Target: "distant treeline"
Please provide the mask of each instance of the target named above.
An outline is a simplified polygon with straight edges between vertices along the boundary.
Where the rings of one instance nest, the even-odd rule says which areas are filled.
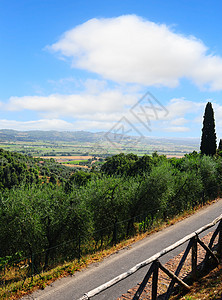
[[[94,249],[115,243],[135,233],[136,229],[146,230],[159,220],[167,220],[172,217],[220,195],[222,190],[222,158],[218,156],[212,157],[198,154],[194,152],[180,159],[176,158],[167,159],[165,156],[154,153],[150,156],[139,157],[133,154],[120,154],[107,158],[100,171],[91,170],[90,172],[78,171],[74,172],[67,168],[55,163],[55,160],[44,161],[1,150],[0,155],[1,164],[0,227],[0,258],[11,257],[15,259],[18,255],[24,257],[32,257],[36,267],[47,267],[56,259],[72,259],[80,255],[80,243],[85,245],[89,251],[93,244]]]

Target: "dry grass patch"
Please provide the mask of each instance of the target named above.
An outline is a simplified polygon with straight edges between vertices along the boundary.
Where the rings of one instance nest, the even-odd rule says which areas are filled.
[[[72,275],[76,272],[82,270],[92,263],[99,262],[103,260],[104,258],[116,253],[122,249],[129,247],[136,242],[143,239],[148,236],[163,229],[172,225],[180,221],[193,214],[203,206],[200,205],[194,209],[184,212],[170,220],[167,220],[167,222],[162,221],[158,221],[153,228],[143,233],[138,233],[133,237],[123,241],[114,246],[111,246],[106,249],[100,250],[93,254],[90,254],[83,257],[78,261],[77,259],[60,265],[55,268],[37,275],[33,276],[32,278],[28,278],[24,281],[13,282],[13,277],[11,283],[0,287],[0,299],[18,299],[27,294],[29,294],[38,289],[44,289],[48,285],[60,278]],[[217,201],[215,200],[208,203],[208,205]],[[13,270],[9,271],[13,273]]]
[[[216,299],[221,300],[222,298],[222,265],[218,265],[220,266],[213,270],[207,275],[196,282],[193,285],[190,292],[187,294],[183,296],[172,297],[171,299],[190,300],[208,299],[211,300]]]

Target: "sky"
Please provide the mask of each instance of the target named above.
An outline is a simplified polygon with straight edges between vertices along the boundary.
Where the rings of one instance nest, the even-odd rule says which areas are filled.
[[[100,131],[154,137],[200,138],[205,107],[207,102],[212,102],[215,116],[217,139],[222,138],[222,40],[221,36],[222,20],[221,16],[222,4],[220,0],[211,1],[207,0],[105,0],[0,0],[0,129],[31,130],[48,130],[71,131],[84,130],[94,132]]]

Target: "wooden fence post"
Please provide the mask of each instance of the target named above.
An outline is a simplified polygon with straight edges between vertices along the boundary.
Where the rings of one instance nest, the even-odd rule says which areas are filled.
[[[220,223],[219,223],[210,240],[209,245],[208,243],[208,248],[212,250],[213,244],[217,235],[219,234],[220,228]],[[209,261],[210,253],[208,252],[207,251],[203,262],[203,268],[204,268],[208,265]]]
[[[157,259],[154,263],[154,267],[152,281],[152,300],[156,300],[157,299],[157,295],[158,279],[159,266],[159,262]]]
[[[193,280],[196,280],[197,278],[197,238],[196,236],[191,239],[193,239],[192,252],[192,276]]]
[[[133,298],[133,300],[137,300],[141,297],[140,296],[142,293],[149,279],[153,272],[155,266],[154,262],[153,262],[144,278],[138,289]]]
[[[192,242],[192,238],[189,242],[187,247],[185,251],[177,268],[175,272],[175,275],[178,276],[182,268],[189,253],[192,246],[193,240]],[[165,300],[168,300],[169,299],[174,287],[176,281],[174,280],[176,279],[172,279],[169,286],[167,291],[166,294]]]
[[[219,224],[219,233],[218,244],[218,248],[217,252],[220,259],[222,255],[222,219]]]

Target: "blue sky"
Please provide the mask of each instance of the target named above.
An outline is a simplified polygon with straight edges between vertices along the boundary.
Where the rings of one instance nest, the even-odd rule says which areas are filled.
[[[79,0],[0,0],[0,87],[0,128],[24,130],[61,130],[116,131],[123,118],[131,129],[131,134],[140,133],[147,136],[160,137],[200,137],[204,107],[208,101],[212,102],[215,114],[217,138],[222,138],[222,43],[221,34],[222,22],[221,15],[222,5],[221,1],[195,0],[154,0],[101,1]]]

